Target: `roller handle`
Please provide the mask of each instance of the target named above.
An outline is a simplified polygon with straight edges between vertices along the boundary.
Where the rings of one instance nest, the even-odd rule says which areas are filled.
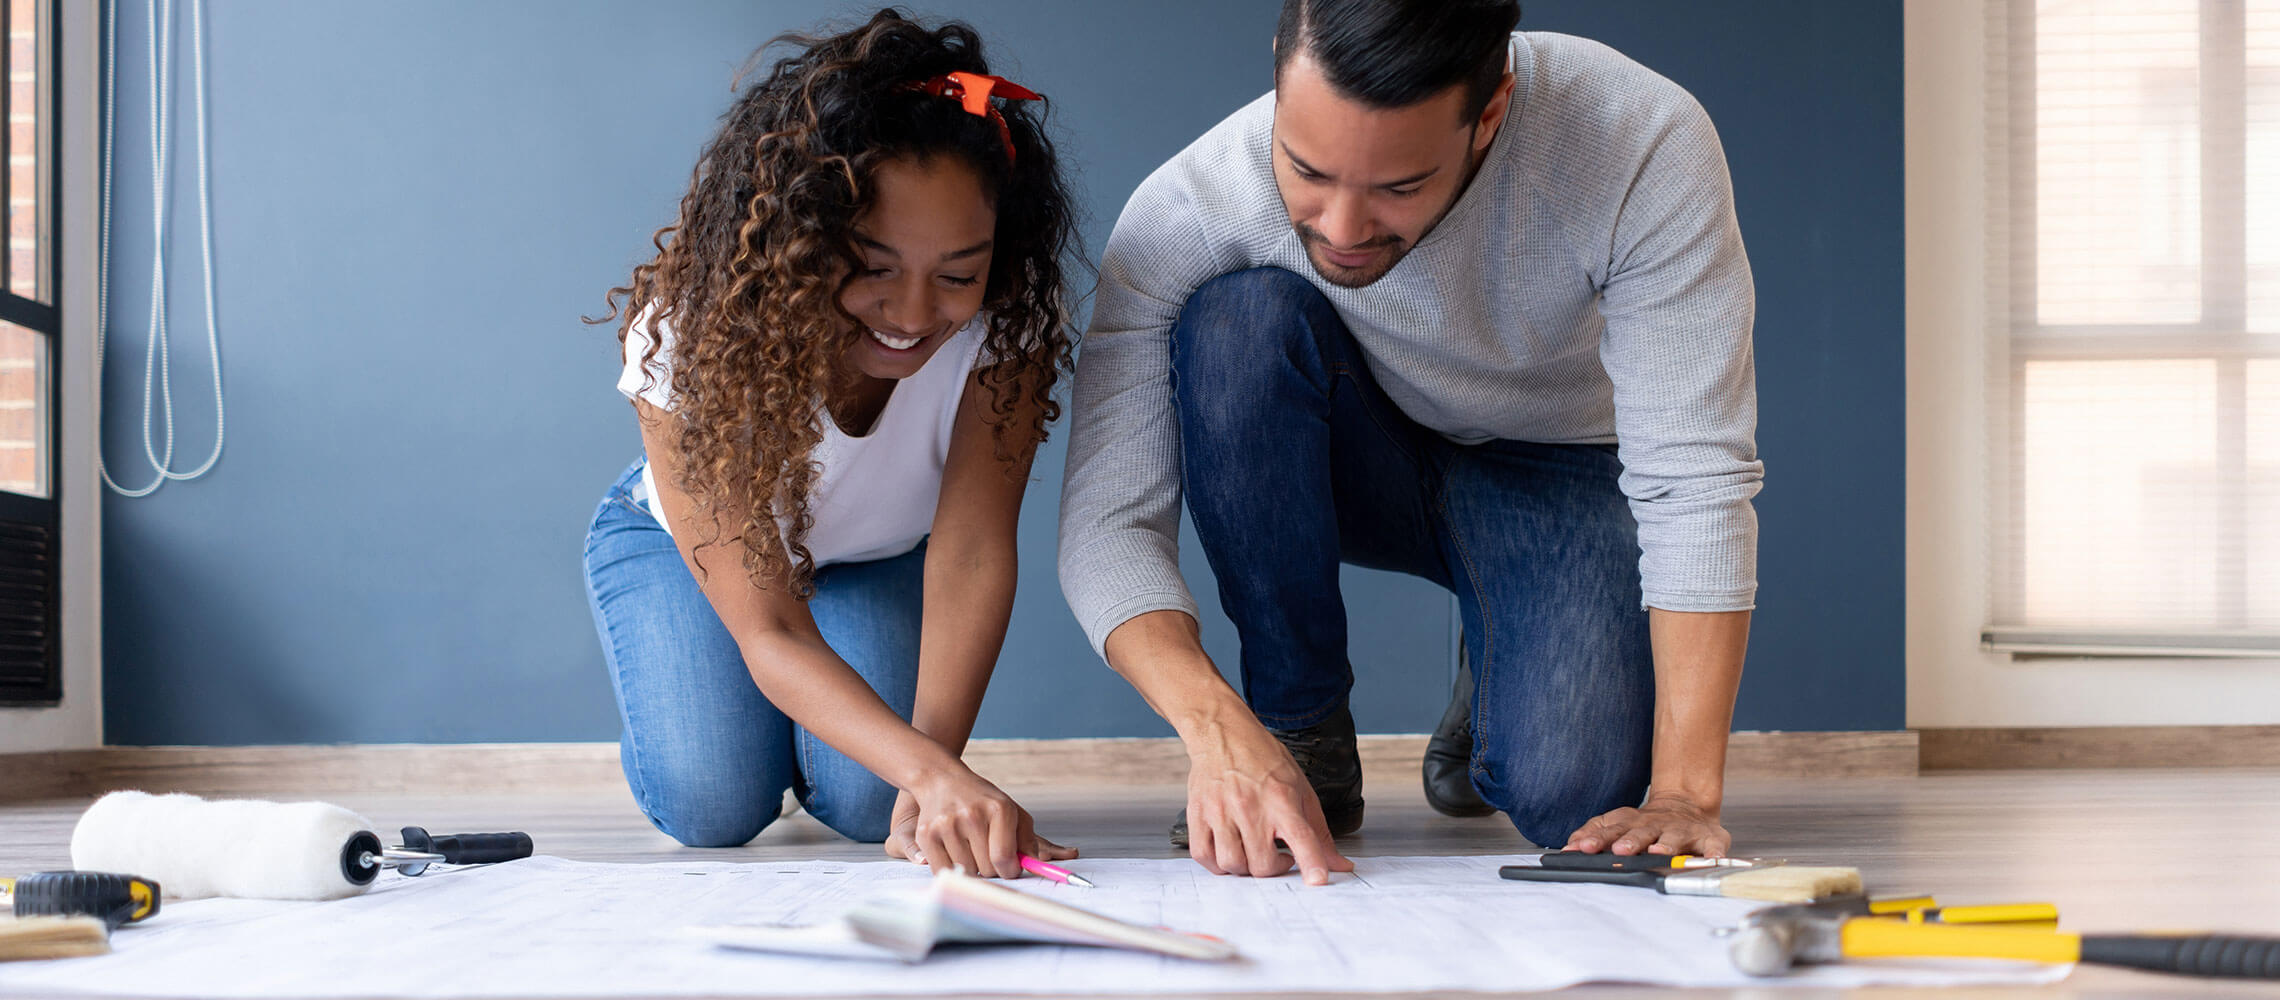
[[[160,909],[160,886],[154,881],[131,875],[82,871],[54,871],[29,874],[13,881],[13,912],[16,917],[49,916],[86,916],[101,919],[110,929],[149,918]]]
[[[2280,938],[2237,935],[2203,934],[2173,936],[2083,934],[2081,941],[2081,961],[2198,976],[2280,980]]]
[[[1618,870],[1577,870],[1518,865],[1500,866],[1499,875],[1506,880],[1552,883],[1583,883],[1620,885],[1661,890],[1666,872],[1660,869]]]
[[[442,855],[446,864],[463,865],[496,863],[527,858],[533,854],[533,841],[527,833],[517,832],[431,835],[423,828],[411,826],[401,829],[403,846],[409,850]]]

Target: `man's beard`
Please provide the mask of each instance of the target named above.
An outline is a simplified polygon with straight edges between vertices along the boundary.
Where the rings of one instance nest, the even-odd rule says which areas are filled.
[[[1367,287],[1383,278],[1415,247],[1411,242],[1397,235],[1388,235],[1364,244],[1356,250],[1384,248],[1386,252],[1365,269],[1346,268],[1323,259],[1317,252],[1329,243],[1317,230],[1294,220],[1292,224],[1311,265],[1317,274],[1332,285],[1352,289]],[[1469,155],[1464,179],[1450,199],[1421,232],[1420,238],[1434,231],[1454,208],[1474,179],[1488,155],[1485,149]],[[1476,122],[1468,132],[1468,146],[1477,138],[1478,126]]]
[[[1330,284],[1345,288],[1362,288],[1373,284],[1382,278],[1405,257],[1409,248],[1407,241],[1397,236],[1387,236],[1364,244],[1359,250],[1380,250],[1380,256],[1364,269],[1346,268],[1323,258],[1318,251],[1328,243],[1319,233],[1303,223],[1292,223],[1310,263],[1319,276]]]

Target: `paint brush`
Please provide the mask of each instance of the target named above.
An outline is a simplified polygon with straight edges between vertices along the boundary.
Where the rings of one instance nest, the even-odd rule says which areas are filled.
[[[1781,903],[1807,903],[1828,897],[1862,892],[1862,880],[1856,868],[1776,865],[1753,867],[1716,867],[1684,870],[1648,869],[1602,871],[1560,869],[1535,866],[1501,866],[1500,877],[1516,881],[1605,884],[1650,888],[1667,895],[1716,896]]]

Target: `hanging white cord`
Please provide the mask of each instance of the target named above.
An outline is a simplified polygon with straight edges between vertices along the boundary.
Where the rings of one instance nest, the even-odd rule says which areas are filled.
[[[100,399],[97,405],[98,471],[107,487],[127,497],[149,496],[168,480],[193,480],[212,470],[222,453],[225,427],[214,289],[203,33],[203,0],[190,0],[193,41],[193,69],[204,303],[216,409],[216,439],[212,454],[195,469],[177,472],[170,468],[175,436],[172,405],[165,280],[170,107],[171,39],[174,22],[172,0],[152,0],[149,8],[153,227],[150,335],[146,350],[142,425],[144,451],[156,474],[148,485],[130,490],[112,478],[101,456]],[[107,330],[113,139],[115,128],[116,40],[116,0],[106,3],[107,100],[104,107],[104,143],[97,318],[97,371],[102,371]],[[151,423],[154,382],[164,426],[164,446],[154,445]]]

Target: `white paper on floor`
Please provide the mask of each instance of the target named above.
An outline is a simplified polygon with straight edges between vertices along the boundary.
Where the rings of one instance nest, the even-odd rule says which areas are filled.
[[[927,872],[908,863],[594,864],[544,857],[411,879],[388,875],[365,896],[315,903],[211,899],[168,905],[150,921],[118,930],[110,956],[0,965],[0,996],[79,993],[163,997],[267,998],[612,996],[1311,991],[1542,990],[1592,981],[1692,986],[2037,983],[2063,978],[2066,968],[1997,962],[1877,962],[1813,968],[1781,980],[1756,980],[1733,971],[1714,931],[1758,905],[1734,900],[1675,898],[1625,887],[1527,884],[1498,879],[1497,866],[1521,859],[1490,857],[1361,858],[1331,886],[1308,888],[1293,877],[1264,880],[1213,876],[1188,860],[1085,860],[1072,865],[1101,886],[1090,891],[1027,877],[1012,884],[1121,919],[1221,937],[1242,949],[1235,962],[1206,963],[1072,946],[945,949],[919,965],[782,956],[723,949],[692,938],[684,929],[714,923],[820,923],[861,900],[918,887]]]

